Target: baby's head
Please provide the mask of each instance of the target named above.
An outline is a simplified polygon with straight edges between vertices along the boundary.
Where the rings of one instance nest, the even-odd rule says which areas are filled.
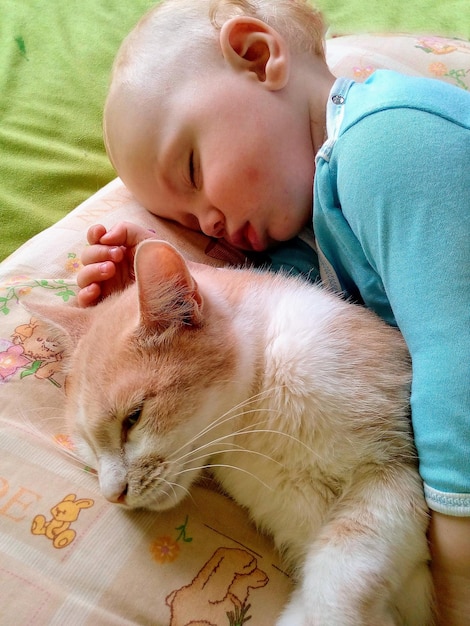
[[[151,212],[216,237],[224,237],[235,246],[260,251],[273,242],[289,239],[307,222],[311,214],[314,156],[324,136],[324,104],[332,79],[324,62],[323,23],[319,14],[305,0],[163,0],[143,18],[123,43],[115,62],[104,118],[105,139],[109,155],[119,175],[141,203]],[[316,83],[307,87],[306,78],[313,70]],[[312,115],[312,100],[319,116]]]

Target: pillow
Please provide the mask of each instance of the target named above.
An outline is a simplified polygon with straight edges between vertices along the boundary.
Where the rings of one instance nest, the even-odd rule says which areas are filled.
[[[370,35],[348,35],[327,40],[327,59],[331,70],[335,75],[348,77],[358,81],[364,80],[377,69],[389,69],[406,74],[431,78],[437,78],[466,90],[470,90],[470,41],[434,36],[398,34]]]
[[[55,304],[74,303],[76,291],[75,279],[87,226],[98,221],[108,226],[131,215],[133,220],[156,231],[157,236],[175,244],[188,259],[218,266],[233,260],[231,253],[205,236],[160,219],[141,209],[118,178],[46,231],[31,239],[0,265],[0,586],[2,590],[1,624],[85,624],[104,626],[190,624],[239,624],[251,617],[254,624],[273,624],[286,600],[292,585],[270,540],[257,533],[245,511],[214,489],[197,487],[181,505],[165,513],[142,511],[127,512],[108,502],[101,495],[95,473],[74,459],[73,446],[63,414],[66,386],[64,347],[52,331],[26,309],[29,299]]]

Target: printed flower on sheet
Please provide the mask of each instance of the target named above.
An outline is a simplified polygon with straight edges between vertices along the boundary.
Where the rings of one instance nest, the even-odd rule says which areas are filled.
[[[434,62],[429,65],[429,69],[430,73],[437,77],[441,77],[446,75],[449,71],[447,65],[441,62]]]
[[[369,65],[365,67],[354,66],[353,69],[353,75],[355,80],[360,81],[365,80],[377,69],[372,66]]]
[[[468,91],[468,87],[465,81],[468,73],[470,75],[470,70],[450,68],[445,64],[440,62],[434,62],[429,65],[429,72],[437,78],[441,78],[445,77],[450,79],[454,81],[456,85]]]
[[[449,54],[457,50],[457,46],[453,43],[447,40],[436,37],[423,37],[418,40],[415,47],[422,49],[424,52],[438,55],[442,55]]]
[[[61,434],[56,434],[53,438],[54,442],[61,446],[62,447],[70,451],[74,451],[75,450],[75,446],[70,436],[66,434],[60,433]]]
[[[180,547],[175,540],[168,536],[161,536],[150,544],[150,551],[154,560],[162,564],[170,563],[176,560],[180,551]]]
[[[81,262],[79,257],[74,253],[69,253],[65,265],[66,272],[67,271],[71,273],[77,273],[83,266]]]
[[[16,292],[19,297],[24,296],[31,292],[32,287],[26,283],[31,280],[28,276],[24,275],[17,275],[19,276],[14,276],[9,279],[3,286],[3,288],[19,286]]]
[[[72,281],[68,282],[62,279],[49,280],[43,279],[38,280],[34,279],[23,279],[23,277],[15,277],[6,283],[0,286],[0,312],[7,316],[11,311],[12,304],[19,304],[20,298],[30,293],[32,289],[41,289],[55,292],[55,295],[61,298],[64,302],[68,302],[71,298],[77,296],[74,290],[78,286]],[[75,263],[73,258],[71,262]]]
[[[94,475],[98,474],[97,470],[87,465],[83,465],[83,462],[80,458],[78,454],[76,454],[76,446],[71,436],[67,434],[63,433],[58,433],[54,435],[53,434],[52,439],[54,443],[70,453],[71,453],[71,457],[76,459],[82,467],[83,471]]]
[[[179,542],[188,543],[192,542],[193,538],[189,536],[187,528],[189,523],[189,516],[187,515],[183,523],[174,529],[179,533],[174,541],[170,536],[163,536],[159,537],[150,544],[150,551],[154,559],[158,562],[162,564],[173,562],[178,556],[180,552],[180,547]]]
[[[9,378],[14,375],[16,371],[24,367],[29,364],[29,360],[23,356],[24,352],[23,347],[18,345],[11,344],[8,348],[0,352],[0,382],[4,382]]]
[[[444,78],[449,79],[448,82],[454,82],[456,86],[466,90],[469,90],[468,81],[468,77],[470,73],[467,62],[463,67],[458,65],[463,61],[454,55],[447,63],[435,61],[430,63],[428,67],[429,73],[433,76],[440,79]],[[415,47],[423,51],[428,54],[439,55],[448,55],[455,52],[460,52],[469,53],[470,49],[467,44],[456,40],[452,41],[436,37],[422,37],[416,41]],[[452,64],[456,65],[458,63],[457,67],[452,67]]]

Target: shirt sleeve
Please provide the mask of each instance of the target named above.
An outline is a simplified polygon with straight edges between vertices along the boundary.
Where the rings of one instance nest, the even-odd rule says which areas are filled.
[[[429,508],[451,515],[470,515],[470,129],[430,113],[412,109],[391,109],[371,115],[350,128],[337,142],[335,163],[339,203],[344,217],[362,249],[365,260],[381,281],[395,319],[407,343],[412,359],[413,375],[411,401],[412,422]],[[366,305],[374,309],[374,296],[365,285],[358,285]]]
[[[309,281],[314,283],[319,281],[319,270],[318,257],[316,251],[298,236],[288,241],[281,243],[275,248],[264,253],[256,258],[256,262],[258,266],[262,266],[271,271],[278,272],[283,272],[292,275],[301,276]]]

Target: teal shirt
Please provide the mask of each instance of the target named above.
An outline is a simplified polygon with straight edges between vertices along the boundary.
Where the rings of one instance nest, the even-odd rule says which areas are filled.
[[[338,79],[332,89],[328,106],[328,139],[317,156],[314,189],[314,228],[323,282],[369,307],[390,324],[397,325],[405,338],[412,358],[413,374],[411,401],[413,427],[428,504],[432,509],[451,515],[470,515],[470,93],[437,80],[407,77],[385,70],[375,72],[364,84]]]

